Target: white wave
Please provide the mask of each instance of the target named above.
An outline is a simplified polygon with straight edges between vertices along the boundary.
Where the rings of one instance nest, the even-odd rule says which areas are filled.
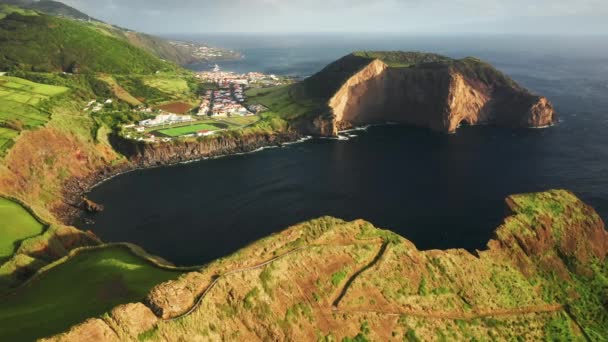
[[[282,144],[285,146],[287,146],[302,143],[312,139],[314,138],[311,136],[306,136],[302,138],[292,142],[288,142]]]

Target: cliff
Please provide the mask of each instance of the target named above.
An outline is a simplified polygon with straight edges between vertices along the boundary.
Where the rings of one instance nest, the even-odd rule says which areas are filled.
[[[291,131],[281,132],[244,132],[230,132],[229,134],[206,137],[202,139],[196,139],[180,140],[169,143],[151,143],[128,140],[115,135],[109,138],[115,150],[128,157],[132,164],[137,167],[150,167],[177,163],[231,154],[251,152],[264,147],[279,146],[284,143],[291,142],[301,137],[298,133]]]
[[[556,114],[550,102],[545,98],[531,93],[488,64],[475,58],[456,60],[433,54],[398,52],[362,52],[349,55],[333,63],[317,74],[286,90],[281,89],[283,101],[276,102],[276,96],[271,95],[258,99],[275,111],[290,116],[294,113],[291,104],[297,104],[303,108],[295,121],[298,127],[307,134],[324,135],[336,135],[339,130],[372,123],[393,122],[425,127],[441,132],[454,133],[461,124],[476,125],[486,124],[514,127],[541,127],[554,124],[557,120]]]
[[[603,223],[594,210],[566,191],[550,191],[545,193],[510,196],[506,201],[511,214],[496,231],[496,238],[490,241],[486,250],[473,253],[464,250],[420,251],[409,241],[393,233],[373,227],[370,223],[360,220],[349,222],[327,217],[300,224],[256,243],[236,253],[153,289],[144,302],[120,306],[102,318],[93,318],[63,334],[53,337],[50,341],[74,341],[88,339],[103,341],[148,340],[321,340],[336,341],[352,338],[358,340],[512,340],[602,340],[608,333],[608,308],[604,291],[608,285],[608,234]]]

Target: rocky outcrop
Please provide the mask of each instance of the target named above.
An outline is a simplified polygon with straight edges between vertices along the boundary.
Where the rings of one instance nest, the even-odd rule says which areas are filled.
[[[101,319],[94,318],[96,319],[90,319],[80,325],[76,326],[66,333],[60,336],[46,339],[41,339],[42,342],[46,342],[55,341],[59,342],[78,341],[92,341],[115,342],[119,342],[121,340],[108,324]]]
[[[535,95],[520,87],[513,81],[487,64],[472,58],[444,62],[417,64],[406,67],[393,67],[379,59],[372,60],[364,67],[347,79],[336,92],[331,94],[326,109],[315,113],[301,122],[300,127],[310,133],[322,135],[335,135],[338,130],[371,123],[394,122],[430,128],[439,132],[454,133],[461,124],[476,125],[488,124],[515,127],[542,127],[551,125],[557,122],[556,114],[551,104],[546,98]]]
[[[149,330],[154,328],[159,321],[159,318],[146,306],[141,303],[132,303],[130,304],[123,305],[112,310],[111,315],[112,319],[120,326],[125,328],[125,332],[132,338],[136,338],[141,334]]]
[[[98,213],[103,211],[104,210],[104,206],[94,202],[89,199],[85,197],[82,198],[82,199],[84,207],[85,210],[91,213]]]

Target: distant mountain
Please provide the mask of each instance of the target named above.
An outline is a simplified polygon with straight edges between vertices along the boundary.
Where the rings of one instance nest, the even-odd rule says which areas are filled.
[[[0,3],[5,3],[19,6],[25,8],[35,10],[46,13],[52,15],[58,16],[62,16],[75,19],[84,20],[96,20],[88,15],[74,8],[57,1],[47,0],[38,1],[28,0],[0,0]]]
[[[168,40],[158,37],[134,31],[105,23],[61,2],[49,0],[36,1],[30,0],[0,0],[0,4],[5,4],[36,11],[55,16],[90,22],[93,24],[97,24],[97,28],[103,30],[120,39],[126,40],[133,45],[157,56],[162,59],[174,62],[182,65],[210,60],[227,59],[232,59],[241,57],[238,53],[232,51],[221,49],[215,49],[222,57],[205,56],[200,51],[208,47],[203,44],[178,42]]]
[[[83,20],[87,20],[98,21],[98,20],[74,8],[64,4],[60,2],[54,1],[46,0],[32,3],[28,8],[40,11],[48,14]]]
[[[60,71],[75,73],[90,71],[117,74],[127,74],[131,73],[140,74],[153,73],[160,70],[177,68],[174,64],[165,62],[153,55],[131,44],[127,41],[108,34],[104,30],[105,24],[99,23],[93,24],[44,14],[37,12],[26,12],[16,7],[3,10],[5,16],[0,23],[0,70],[19,69],[29,71],[53,72]]]

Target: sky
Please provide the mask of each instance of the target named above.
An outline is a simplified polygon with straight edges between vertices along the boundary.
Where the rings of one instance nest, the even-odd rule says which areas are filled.
[[[152,33],[264,32],[269,33],[358,32],[437,33],[544,34],[608,34],[608,0],[381,0],[180,0],[62,0],[66,3],[96,18],[131,29]]]

